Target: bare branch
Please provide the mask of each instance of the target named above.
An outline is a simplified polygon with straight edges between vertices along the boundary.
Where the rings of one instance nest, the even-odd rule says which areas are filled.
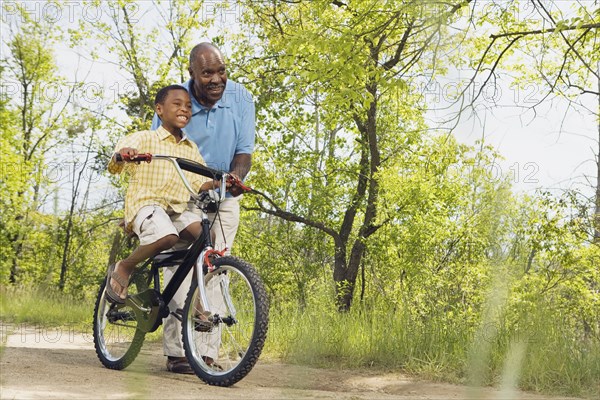
[[[271,215],[279,217],[288,221],[301,223],[318,229],[331,236],[335,239],[339,238],[339,234],[324,224],[323,223],[306,218],[282,209],[267,195],[255,189],[252,192],[262,197],[269,203],[272,208],[268,208],[258,199],[256,199],[257,207],[244,207],[246,210],[261,211]]]
[[[542,29],[526,31],[520,31],[510,32],[499,34],[494,34],[490,35],[490,39],[496,39],[504,37],[515,36],[521,36],[530,35],[551,33],[557,31],[566,31],[586,29],[587,30],[593,29],[600,28],[600,23],[593,23],[591,24],[586,24],[579,26],[572,26],[564,28],[554,28]]]

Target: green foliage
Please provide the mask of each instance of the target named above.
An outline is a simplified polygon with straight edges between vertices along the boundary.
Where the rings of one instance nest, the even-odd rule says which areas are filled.
[[[50,287],[34,289],[27,287],[3,287],[0,291],[0,320],[4,323],[20,323],[39,324],[45,326],[75,325],[78,329],[82,329],[86,323],[91,325],[92,315],[89,310],[93,308],[93,304],[95,300],[92,296],[84,297],[66,295]]]
[[[424,120],[425,98],[411,89],[423,83],[423,74],[431,78],[447,70],[448,60],[437,58],[457,40],[452,34],[442,35],[460,16],[459,10],[466,5],[421,6],[417,3],[364,1],[348,4],[325,1],[302,2],[274,2],[258,6],[252,2],[245,2],[244,26],[256,35],[241,39],[236,63],[242,67],[249,85],[258,96],[258,113],[261,131],[258,143],[255,184],[271,197],[271,209],[258,202],[256,209],[313,227],[327,234],[335,242],[333,275],[341,310],[351,306],[357,272],[366,247],[374,233],[393,218],[382,218],[385,207],[379,200],[383,183],[379,175],[406,161],[404,152],[424,148],[423,137],[427,129]]]
[[[104,17],[99,21],[80,19],[78,29],[70,29],[71,46],[79,48],[95,57],[108,52],[109,61],[121,66],[124,74],[129,81],[119,88],[117,106],[125,112],[129,119],[128,125],[122,134],[149,128],[154,111],[154,97],[159,89],[169,84],[182,82],[188,79],[187,67],[189,51],[195,43],[193,38],[206,36],[206,30],[212,23],[212,19],[202,14],[204,1],[159,1],[148,3],[132,0],[104,1],[96,0],[91,3]]]
[[[523,82],[532,79],[571,84],[563,94],[574,100],[577,85],[588,89],[593,75],[587,66],[598,62],[596,30],[577,31],[571,28],[597,22],[599,14],[582,6],[569,19],[552,9],[552,35],[527,34],[510,45],[513,32],[537,30],[540,19],[519,18],[520,3],[513,1],[454,5],[445,3],[367,0],[354,2],[304,1],[245,2],[243,35],[220,42],[232,46],[231,69],[234,78],[245,82],[257,97],[258,137],[249,184],[267,194],[273,202],[249,194],[243,198],[242,221],[233,252],[257,266],[263,277],[274,307],[267,351],[293,362],[330,366],[397,368],[431,377],[478,384],[499,384],[541,391],[597,397],[600,351],[600,250],[593,240],[593,205],[578,194],[515,196],[506,178],[493,175],[497,152],[481,142],[472,147],[457,142],[452,135],[431,129],[426,120],[427,100],[419,90],[424,82],[463,66],[485,70],[500,57]],[[86,189],[72,180],[71,210],[50,207],[45,195],[58,199],[58,186],[45,175],[49,149],[80,155],[74,174],[86,168],[103,171],[115,138],[130,130],[149,126],[153,93],[163,84],[187,80],[187,55],[195,37],[204,36],[212,20],[199,20],[203,2],[157,2],[157,10],[139,9],[165,18],[158,23],[127,23],[116,15],[143,3],[116,1],[94,3],[103,9],[104,20],[68,33],[73,48],[95,42],[92,58],[107,50],[135,85],[112,105],[127,111],[126,128],[113,128],[70,104],[58,119],[52,104],[42,101],[38,90],[44,83],[61,84],[52,46],[63,33],[30,19],[10,31],[7,57],[0,66],[0,77],[29,83],[27,108],[23,99],[0,98],[2,168],[0,172],[0,283],[0,320],[66,324],[91,319],[91,303],[110,259],[126,255],[134,244],[120,232],[121,194],[90,206]],[[335,311],[340,293],[355,293],[354,306],[342,314]],[[528,54],[539,56],[535,70],[526,64]],[[491,39],[479,29],[501,35],[488,50]],[[581,59],[567,45],[576,42]],[[164,57],[157,56],[156,42],[161,44]],[[288,219],[272,215],[275,208]]]

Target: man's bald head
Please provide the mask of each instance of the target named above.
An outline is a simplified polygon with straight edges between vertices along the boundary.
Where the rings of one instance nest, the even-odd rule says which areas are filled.
[[[211,53],[216,54],[222,59],[223,57],[221,52],[216,46],[209,42],[203,42],[194,46],[190,52],[189,61],[190,66],[193,65],[196,60],[200,57],[205,57]]]

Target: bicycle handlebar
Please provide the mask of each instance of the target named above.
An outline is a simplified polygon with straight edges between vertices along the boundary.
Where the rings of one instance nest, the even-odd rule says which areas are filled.
[[[225,182],[238,187],[244,192],[250,192],[252,189],[242,183],[241,179],[224,171],[216,170],[188,159],[162,155],[153,155],[149,153],[141,153],[131,157],[127,155],[123,156],[119,153],[115,153],[115,160],[118,162],[146,162],[150,163],[153,159],[161,159],[169,161],[174,165],[179,175],[187,189],[193,196],[197,196],[189,183],[180,170],[184,170],[207,177],[214,180],[222,180],[222,189],[225,189]]]

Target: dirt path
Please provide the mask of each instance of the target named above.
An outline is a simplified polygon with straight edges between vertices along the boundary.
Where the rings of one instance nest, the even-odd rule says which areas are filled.
[[[396,373],[378,374],[371,371],[360,371],[328,370],[283,364],[274,360],[262,359],[246,378],[231,388],[219,388],[208,386],[194,376],[178,375],[166,372],[160,343],[146,343],[136,361],[126,371],[113,371],[102,367],[95,354],[90,338],[70,330],[56,330],[17,326],[0,325],[1,338],[3,345],[0,357],[0,399],[7,399],[252,399],[418,399],[545,399],[549,397],[520,392],[495,390],[490,388],[476,389],[455,385],[418,381]]]

